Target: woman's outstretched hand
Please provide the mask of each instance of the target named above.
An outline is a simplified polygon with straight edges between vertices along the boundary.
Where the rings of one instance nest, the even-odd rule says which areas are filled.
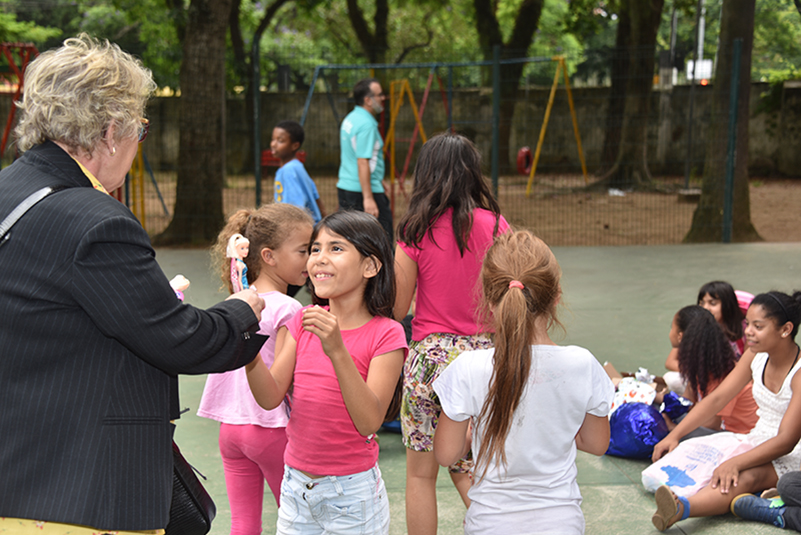
[[[261,321],[261,313],[265,306],[265,302],[259,295],[254,287],[237,292],[229,296],[226,300],[233,299],[241,300],[247,303],[251,308],[259,321]]]

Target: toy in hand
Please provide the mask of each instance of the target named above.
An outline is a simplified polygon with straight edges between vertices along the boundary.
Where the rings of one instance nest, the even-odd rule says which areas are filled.
[[[238,233],[230,236],[226,252],[226,256],[231,258],[231,279],[234,293],[250,288],[247,279],[247,267],[244,261],[248,254],[249,250],[249,240],[242,235]]]
[[[170,285],[175,292],[177,297],[182,301],[184,300],[184,296],[183,292],[189,287],[190,281],[180,274],[177,274],[174,278],[170,280]]]

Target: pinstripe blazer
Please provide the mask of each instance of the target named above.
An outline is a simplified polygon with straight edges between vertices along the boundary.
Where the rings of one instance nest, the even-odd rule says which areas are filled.
[[[244,365],[256,355],[265,338],[251,333],[259,329],[257,319],[247,304],[236,300],[226,301],[204,311],[179,302],[158,265],[148,237],[126,206],[93,188],[76,163],[56,144],[47,142],[33,148],[0,173],[0,221],[31,192],[46,186],[68,187],[38,203],[11,229],[9,241],[0,248],[0,516],[79,524],[107,530],[140,530],[166,527],[172,490],[171,430],[169,420],[170,375],[228,371]]]

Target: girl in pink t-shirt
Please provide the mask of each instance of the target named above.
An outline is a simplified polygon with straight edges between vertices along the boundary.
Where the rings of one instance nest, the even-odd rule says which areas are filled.
[[[399,320],[406,315],[416,288],[417,296],[409,358],[404,365],[401,416],[404,443],[407,449],[406,508],[407,527],[410,535],[437,533],[436,479],[439,469],[433,453],[433,438],[441,408],[431,384],[452,360],[464,350],[491,348],[490,337],[476,334],[481,330],[477,316],[478,284],[483,257],[497,235],[509,228],[482,175],[480,154],[474,145],[463,136],[446,133],[432,137],[422,148],[415,169],[414,188],[408,210],[400,222],[395,258],[398,290],[394,317]],[[472,462],[469,455],[450,466],[451,478],[467,506]]]
[[[262,532],[262,507],[266,480],[278,504],[286,443],[287,407],[282,403],[271,411],[265,411],[257,404],[250,391],[245,370],[241,368],[226,373],[209,375],[197,415],[221,422],[219,440],[231,513],[231,534],[257,535]],[[256,289],[265,302],[261,317],[259,333],[270,337],[261,350],[261,363],[272,364],[276,348],[280,348],[287,332],[287,323],[302,306],[286,294],[288,285],[301,285],[307,281],[306,262],[313,221],[306,212],[295,206],[284,204],[270,204],[255,210],[241,210],[232,215],[219,237],[212,253],[220,264],[222,279],[232,291],[231,263],[226,254],[226,247],[232,235],[240,234],[249,240],[249,251],[245,258],[250,287]]]
[[[288,324],[289,332],[270,369],[259,358],[247,366],[248,380],[255,398],[262,407],[272,409],[280,404],[291,387],[292,405],[277,527],[277,533],[364,533],[387,534],[389,530],[389,502],[377,463],[378,449],[375,433],[383,423],[398,381],[406,351],[406,342],[402,326],[392,319],[395,291],[394,267],[390,242],[378,221],[367,213],[346,211],[331,214],[317,224],[312,235],[307,266],[315,304],[300,311]]]

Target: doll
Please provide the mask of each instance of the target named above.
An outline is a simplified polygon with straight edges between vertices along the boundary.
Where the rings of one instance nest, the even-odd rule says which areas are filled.
[[[248,254],[249,250],[249,240],[242,235],[237,233],[230,237],[226,251],[226,255],[231,259],[231,277],[234,293],[249,288],[247,277],[247,267],[244,261]]]

